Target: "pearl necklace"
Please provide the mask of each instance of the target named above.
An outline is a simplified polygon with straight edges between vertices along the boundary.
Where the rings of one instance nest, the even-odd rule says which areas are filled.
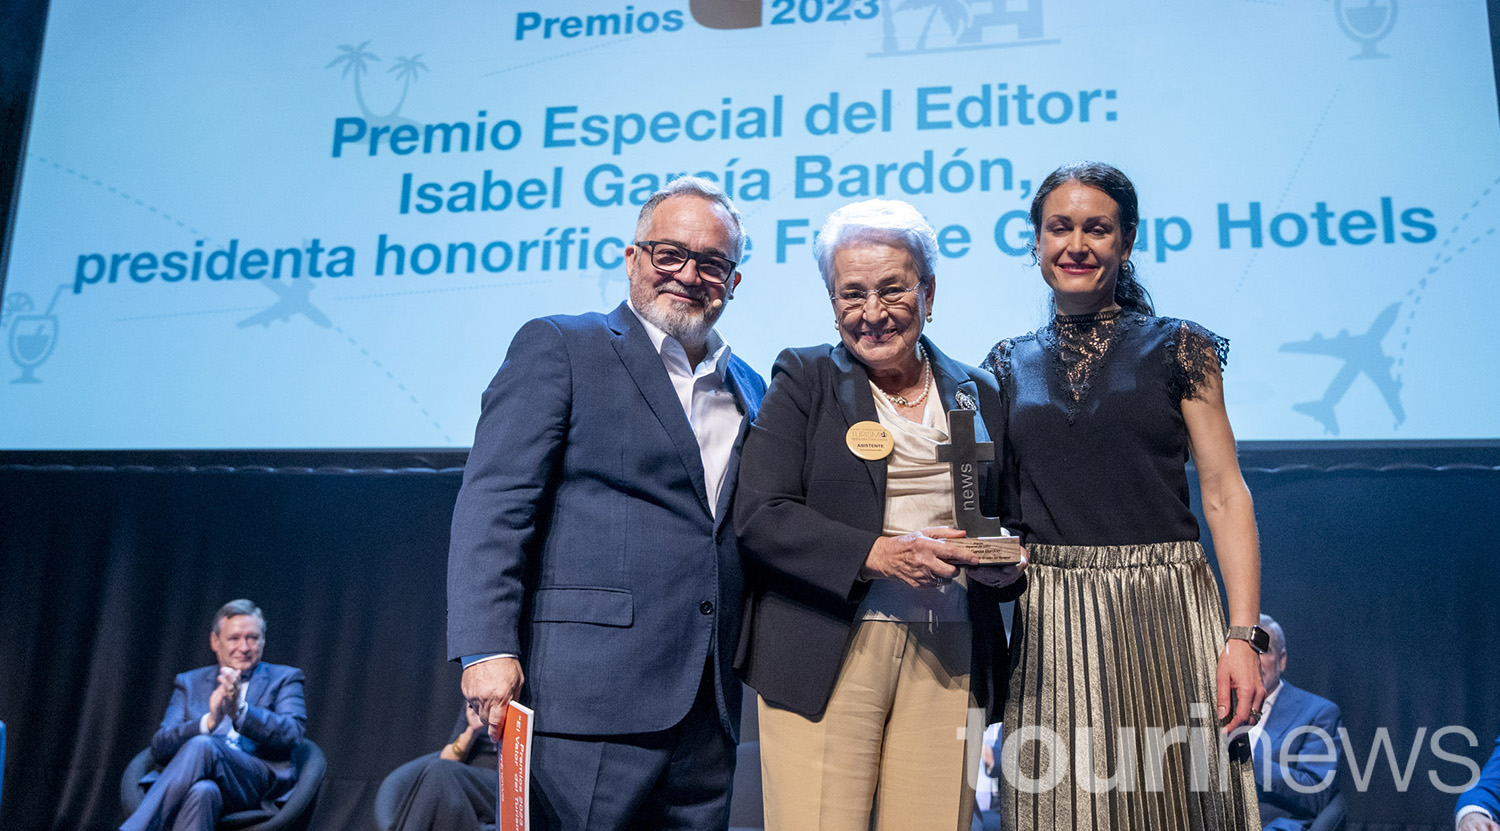
[[[905,407],[914,407],[924,402],[929,392],[931,383],[930,363],[921,344],[918,344],[918,351],[923,363],[923,380],[922,393],[909,401],[903,396],[891,394],[880,388],[876,385],[883,396],[896,406]]]

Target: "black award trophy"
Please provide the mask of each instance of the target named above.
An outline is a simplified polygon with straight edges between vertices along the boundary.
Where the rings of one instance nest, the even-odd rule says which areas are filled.
[[[960,545],[975,554],[983,564],[999,564],[1016,563],[1024,558],[1018,537],[1007,535],[998,518],[986,516],[981,507],[979,472],[981,462],[991,461],[995,458],[993,442],[977,442],[974,427],[975,409],[954,409],[949,411],[949,443],[937,447],[937,461],[949,463],[951,470],[956,527],[966,532],[966,538],[945,540],[949,544]]]

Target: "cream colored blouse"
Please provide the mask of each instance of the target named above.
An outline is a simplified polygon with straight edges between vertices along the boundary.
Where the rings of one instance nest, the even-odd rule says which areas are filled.
[[[955,525],[950,466],[937,460],[936,447],[948,441],[948,421],[935,388],[935,380],[929,379],[928,395],[920,424],[903,417],[872,382],[878,422],[892,434],[895,446],[888,458],[883,535],[900,536],[926,527]],[[860,608],[860,619],[926,623],[968,621],[965,574],[961,571],[956,579],[944,585],[915,588],[895,579],[873,580]]]

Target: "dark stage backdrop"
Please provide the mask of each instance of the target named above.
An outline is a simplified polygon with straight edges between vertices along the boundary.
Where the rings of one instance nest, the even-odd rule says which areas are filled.
[[[206,469],[0,467],[0,718],[9,726],[1,825],[4,829],[105,829],[120,821],[116,784],[126,763],[148,740],[165,706],[174,673],[212,661],[205,629],[218,603],[247,596],[262,605],[269,620],[268,660],[300,666],[308,673],[309,734],[328,753],[329,771],[313,827],[318,831],[372,828],[371,800],[384,773],[444,740],[458,705],[456,668],[444,663],[444,571],[450,509],[460,481],[456,471],[355,472]],[[1450,733],[1439,749],[1482,760],[1500,726],[1499,616],[1494,613],[1500,472],[1491,459],[1450,464],[1431,453],[1313,459],[1265,453],[1245,457],[1264,539],[1264,608],[1286,625],[1291,652],[1287,677],[1342,704],[1362,777],[1372,744],[1383,729],[1409,782],[1403,792],[1385,754],[1375,764],[1363,793],[1346,765],[1342,778],[1354,829],[1449,829],[1454,798],[1433,785],[1467,780],[1469,769],[1433,751],[1432,733],[1452,724],[1473,730],[1478,748]]]
[[[0,472],[0,677],[0,720],[7,722],[9,747],[0,827],[7,829],[105,829],[119,822],[118,781],[127,761],[148,742],[164,711],[175,673],[212,662],[207,626],[219,603],[245,596],[259,603],[269,620],[265,660],[302,667],[307,674],[308,735],[323,748],[330,761],[314,829],[372,828],[371,802],[382,776],[405,760],[442,746],[460,705],[457,668],[444,662],[445,565],[449,515],[459,482],[458,474],[345,474],[82,472]]]

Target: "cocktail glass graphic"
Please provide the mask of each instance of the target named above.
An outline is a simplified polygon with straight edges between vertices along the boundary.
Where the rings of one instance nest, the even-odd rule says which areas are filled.
[[[51,355],[57,341],[58,323],[56,316],[51,314],[18,314],[13,321],[9,335],[9,351],[14,362],[22,368],[22,374],[10,383],[40,383],[34,374],[35,369]]]
[[[58,284],[45,311],[37,312],[31,297],[23,292],[6,296],[0,311],[0,329],[9,324],[8,341],[9,352],[14,362],[22,368],[22,374],[10,383],[40,383],[41,379],[35,377],[35,369],[51,355],[56,345],[59,325],[54,311],[62,295],[69,289],[69,284]]]
[[[1388,56],[1376,50],[1376,43],[1388,35],[1393,29],[1397,11],[1396,0],[1384,0],[1378,4],[1376,0],[1366,0],[1362,3],[1335,0],[1335,15],[1342,30],[1352,39],[1361,44],[1362,51],[1350,59],[1384,58]]]

